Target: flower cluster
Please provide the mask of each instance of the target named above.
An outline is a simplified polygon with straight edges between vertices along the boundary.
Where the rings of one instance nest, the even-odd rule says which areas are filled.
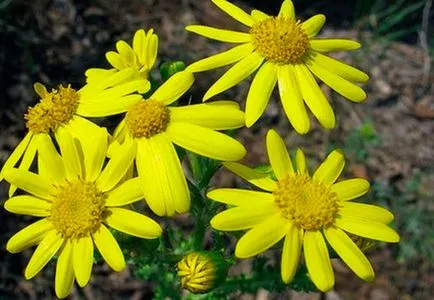
[[[270,16],[258,10],[247,13],[226,0],[211,0],[215,5],[248,28],[245,33],[199,25],[188,25],[187,30],[215,40],[238,44],[234,48],[193,63],[173,74],[158,87],[152,89],[150,82],[158,51],[158,38],[153,29],[136,31],[131,45],[124,41],[116,42],[116,51],[107,52],[106,57],[111,69],[91,68],[86,71],[86,84],[80,88],[60,85],[50,91],[42,84],[36,83],[33,88],[41,100],[24,115],[27,132],[1,169],[0,178],[10,183],[9,197],[4,206],[7,211],[41,218],[18,232],[8,240],[6,248],[12,254],[37,245],[24,273],[27,280],[33,277],[56,255],[55,292],[61,298],[68,296],[75,281],[82,287],[89,283],[95,246],[112,270],[121,271],[126,265],[123,253],[112,233],[118,231],[144,239],[156,239],[163,233],[162,227],[150,217],[135,210],[131,203],[143,200],[153,214],[163,217],[189,212],[192,204],[188,182],[182,164],[183,153],[191,153],[222,162],[223,166],[263,191],[228,188],[214,189],[207,193],[208,198],[229,206],[211,219],[211,228],[222,231],[248,230],[239,240],[235,249],[235,256],[240,259],[253,257],[267,250],[283,239],[281,276],[284,283],[292,282],[303,255],[310,278],[319,290],[326,291],[334,287],[334,278],[327,243],[360,278],[370,282],[374,277],[373,268],[362,251],[374,241],[399,242],[399,235],[389,226],[394,216],[384,208],[350,201],[369,192],[369,181],[357,178],[336,182],[344,167],[344,154],[339,149],[332,152],[311,176],[303,151],[298,149],[293,164],[282,138],[273,130],[267,131],[266,146],[273,174],[265,174],[238,162],[246,155],[246,150],[240,142],[222,131],[252,126],[262,114],[277,83],[284,111],[293,127],[300,134],[308,133],[310,126],[306,105],[323,127],[330,129],[335,126],[335,116],[330,104],[319,87],[315,76],[343,96],[354,102],[362,102],[367,96],[356,83],[368,81],[365,73],[323,54],[330,51],[357,49],[361,45],[352,40],[315,38],[326,21],[324,15],[316,15],[303,22],[296,18],[292,1],[284,0],[278,16]],[[189,251],[177,265],[182,287],[196,293],[204,293],[222,283],[227,273],[228,263],[221,254]],[[247,95],[245,113],[235,101],[219,100],[196,104],[182,105],[182,98],[195,82],[195,73],[229,65],[234,64],[203,96],[204,101],[230,88],[257,71]],[[112,133],[87,118],[121,115],[120,121]]]

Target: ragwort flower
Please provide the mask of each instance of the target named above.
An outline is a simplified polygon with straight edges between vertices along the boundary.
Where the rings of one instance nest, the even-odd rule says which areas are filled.
[[[190,196],[186,181],[174,144],[198,154],[218,160],[229,161],[238,161],[246,154],[245,148],[236,140],[215,130],[222,130],[242,127],[244,123],[244,114],[239,108],[237,103],[229,101],[217,101],[212,103],[191,105],[180,107],[171,107],[167,106],[178,100],[190,87],[195,80],[191,72],[179,72],[172,76],[164,83],[147,99],[139,99],[125,108],[126,115],[114,132],[115,143],[131,142],[135,145],[134,152],[136,156],[136,166],[146,200],[150,208],[159,216],[172,216],[175,212],[182,213],[187,212],[190,207]],[[114,109],[113,113],[109,111],[113,108],[109,102],[102,107],[98,102],[88,107],[89,111],[83,112],[87,116],[101,115],[100,110],[107,114],[114,114],[120,112]]]
[[[233,172],[266,192],[238,189],[217,189],[208,193],[208,197],[216,201],[235,206],[216,215],[211,221],[211,226],[218,230],[229,231],[248,230],[236,244],[235,255],[240,258],[248,258],[260,254],[284,238],[281,265],[281,274],[283,282],[288,283],[294,278],[302,251],[310,277],[319,290],[327,291],[334,287],[334,276],[327,247],[326,240],[346,264],[361,278],[367,281],[373,280],[374,272],[370,262],[348,234],[375,240],[395,243],[399,241],[399,235],[387,225],[393,220],[393,215],[387,210],[377,206],[349,201],[366,194],[369,189],[369,183],[365,179],[357,178],[335,182],[344,168],[344,156],[340,150],[333,151],[311,176],[308,172],[306,159],[301,149],[296,152],[296,170],[293,166],[283,141],[275,131],[270,130],[267,135],[267,151],[271,165],[277,180],[273,180],[262,173],[238,163],[227,162],[223,164]]]
[[[198,61],[187,67],[187,71],[200,72],[236,63],[211,86],[204,96],[204,101],[234,86],[259,69],[253,80],[248,93],[245,110],[246,114],[246,126],[250,127],[257,121],[264,111],[274,88],[278,84],[281,99],[284,110],[295,130],[302,134],[309,132],[310,123],[304,102],[324,128],[335,128],[335,116],[330,104],[318,85],[312,74],[343,96],[354,102],[362,102],[366,97],[365,92],[354,83],[365,82],[369,79],[367,75],[361,71],[323,54],[330,51],[345,50],[353,50],[359,48],[360,44],[354,41],[342,39],[314,39],[325,23],[325,16],[320,14],[314,16],[304,22],[298,21],[295,16],[293,3],[289,0],[283,1],[278,17],[270,16],[258,10],[253,10],[250,15],[245,12],[238,7],[225,0],[212,0],[213,3],[236,20],[250,28],[248,32],[233,31],[198,25],[186,26],[187,30],[212,39],[225,42],[240,44],[226,51]]]
[[[69,85],[65,87],[60,84],[58,88],[48,92],[45,86],[39,83],[34,84],[34,89],[41,99],[35,106],[29,107],[27,112],[24,117],[26,121],[26,125],[28,132],[24,138],[14,150],[2,168],[0,174],[0,181],[3,179],[5,170],[15,167],[19,161],[18,169],[28,170],[32,163],[36,155],[39,146],[35,137],[41,135],[49,136],[52,132],[56,135],[60,128],[66,129],[75,137],[86,142],[83,143],[84,151],[84,155],[88,154],[87,147],[92,145],[92,141],[88,136],[92,136],[92,132],[99,129],[100,127],[80,116],[83,109],[89,111],[87,103],[91,100],[94,105],[97,104],[103,109],[107,102],[110,105],[112,110],[120,110],[124,106],[137,101],[142,96],[133,93],[137,91],[144,92],[150,88],[150,84],[147,80],[141,79],[130,79],[134,72],[131,70],[125,70],[111,75],[100,81],[86,85],[78,91],[74,89]],[[8,196],[12,196],[17,187],[11,185]]]
[[[96,82],[110,75],[122,70],[130,68],[136,71],[136,74],[138,78],[148,79],[148,76],[154,65],[156,60],[158,49],[158,36],[154,33],[153,29],[148,30],[147,34],[143,29],[137,30],[133,38],[132,47],[127,43],[125,41],[121,40],[116,43],[116,51],[110,51],[105,54],[107,60],[113,68],[109,69],[95,68],[88,69],[85,73],[88,82]]]
[[[13,197],[5,202],[5,209],[13,213],[34,216],[43,218],[26,227],[10,238],[6,247],[9,252],[16,253],[38,244],[25,270],[26,280],[34,277],[50,260],[54,255],[58,256],[55,279],[55,290],[58,297],[63,298],[69,294],[75,279],[81,287],[85,286],[90,278],[93,262],[94,244],[107,263],[116,271],[122,271],[125,267],[125,261],[121,249],[107,226],[134,236],[153,240],[161,235],[162,230],[158,223],[146,216],[122,207],[120,207],[142,199],[140,184],[136,177],[119,184],[126,171],[133,162],[134,157],[131,151],[131,144],[126,146],[119,155],[113,156],[103,169],[103,165],[106,158],[107,136],[105,129],[99,129],[97,134],[92,136],[94,143],[91,153],[85,159],[79,154],[81,150],[72,136],[62,127],[56,136],[62,155],[58,154],[50,138],[46,135],[39,135],[35,137],[40,145],[39,174],[20,169],[8,169],[4,174],[7,181],[17,186],[28,194]]]

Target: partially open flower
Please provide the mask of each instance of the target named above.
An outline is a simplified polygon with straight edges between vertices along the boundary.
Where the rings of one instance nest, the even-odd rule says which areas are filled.
[[[181,282],[181,287],[188,290],[193,293],[205,293],[210,291],[222,283],[226,277],[228,268],[228,264],[221,255],[213,252],[208,252],[202,251],[200,252],[193,252],[186,255],[183,258],[177,265],[178,272]]]

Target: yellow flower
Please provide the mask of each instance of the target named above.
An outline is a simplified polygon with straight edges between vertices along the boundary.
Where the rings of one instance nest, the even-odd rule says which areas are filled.
[[[150,87],[149,81],[143,79],[135,80],[130,80],[133,75],[133,70],[125,70],[111,75],[100,81],[92,84],[88,84],[78,91],[68,86],[59,85],[58,89],[54,89],[49,93],[45,86],[39,83],[34,84],[34,89],[41,99],[34,107],[30,107],[24,117],[26,121],[26,125],[28,132],[24,138],[18,145],[3,166],[0,173],[0,181],[3,179],[5,170],[15,167],[20,160],[18,168],[24,170],[28,170],[32,163],[36,155],[39,146],[35,137],[41,135],[49,136],[52,133],[57,134],[60,127],[66,129],[75,137],[86,142],[83,143],[84,153],[88,153],[87,149],[92,143],[92,132],[99,129],[98,126],[82,117],[82,110],[89,112],[88,106],[88,102],[92,101],[93,105],[97,104],[101,107],[100,112],[103,113],[104,105],[110,104],[112,111],[121,110],[123,106],[136,102],[141,96],[137,94],[131,94],[137,91],[145,93]],[[10,197],[14,194],[16,187],[11,185],[9,192]],[[93,116],[99,116],[94,113]]]
[[[288,283],[294,278],[302,251],[310,277],[319,290],[328,291],[334,287],[334,276],[325,239],[346,264],[361,278],[367,281],[373,280],[374,272],[369,261],[348,234],[375,240],[395,243],[399,241],[399,235],[387,225],[395,218],[389,211],[377,206],[349,201],[368,193],[369,183],[365,179],[357,178],[335,182],[344,168],[344,157],[342,151],[334,150],[310,177],[308,172],[306,159],[302,151],[297,149],[295,160],[296,170],[293,166],[283,141],[273,129],[267,133],[267,152],[273,170],[277,180],[273,180],[262,173],[238,163],[227,162],[223,164],[233,172],[266,192],[238,189],[217,189],[208,193],[208,197],[216,201],[235,206],[220,213],[211,219],[211,226],[218,230],[229,231],[248,230],[236,244],[235,255],[240,258],[248,258],[260,254],[284,238],[281,265],[281,274],[283,282]]]
[[[282,104],[290,122],[297,132],[303,134],[309,131],[310,123],[304,102],[324,128],[335,128],[335,116],[330,104],[318,85],[312,73],[322,81],[343,96],[354,102],[362,102],[366,97],[365,92],[354,83],[365,82],[369,79],[365,73],[323,54],[330,51],[343,50],[353,50],[359,48],[360,44],[354,41],[342,39],[314,39],[325,23],[325,16],[320,14],[314,16],[304,22],[298,21],[295,16],[293,3],[289,0],[283,1],[278,17],[270,16],[258,10],[253,10],[250,15],[245,12],[238,7],[225,0],[212,0],[213,3],[236,20],[249,27],[249,32],[239,32],[198,25],[186,26],[187,30],[212,39],[225,42],[240,44],[229,50],[198,61],[187,67],[187,71],[200,72],[235,63],[227,72],[210,87],[204,97],[204,101],[234,86],[259,69],[253,80],[248,93],[245,110],[246,114],[246,126],[250,127],[257,121],[264,111],[274,88],[278,84]]]
[[[96,82],[104,78],[109,75],[128,68],[135,70],[138,78],[148,79],[148,76],[155,63],[158,50],[158,37],[151,28],[147,33],[142,29],[136,31],[133,40],[132,47],[127,43],[125,41],[121,40],[116,43],[116,51],[110,51],[106,53],[106,58],[107,60],[113,68],[112,69],[94,68],[88,69],[85,74],[87,78],[87,82]]]
[[[171,216],[176,212],[181,213],[188,212],[190,205],[190,196],[185,177],[175,149],[174,144],[203,156],[225,161],[238,161],[246,154],[245,148],[236,140],[215,130],[222,130],[242,127],[244,123],[244,114],[235,102],[227,101],[217,101],[212,103],[192,105],[181,107],[167,107],[179,98],[190,88],[195,80],[191,72],[179,72],[172,76],[163,84],[147,99],[139,99],[124,109],[126,115],[114,132],[115,143],[124,141],[134,143],[136,153],[136,165],[146,200],[151,209],[159,216]],[[98,102],[88,107],[89,111],[83,113],[88,116],[95,114],[100,115],[100,111],[110,114],[118,111],[110,102],[101,106]]]
[[[122,152],[128,155],[113,156],[103,169],[107,147],[107,133],[104,128],[94,132],[92,150],[85,159],[79,154],[81,150],[72,136],[61,126],[56,136],[60,149],[61,155],[58,154],[49,136],[45,135],[35,136],[40,146],[38,163],[39,170],[38,174],[19,169],[8,169],[5,173],[6,180],[29,194],[12,197],[5,202],[5,209],[13,213],[34,216],[43,218],[26,227],[10,238],[6,247],[9,252],[16,253],[34,245],[38,245],[25,270],[26,280],[34,277],[50,260],[54,255],[58,256],[55,280],[55,290],[58,297],[63,298],[69,294],[75,279],[82,288],[89,280],[93,263],[94,244],[106,262],[116,271],[122,271],[125,267],[125,260],[120,248],[107,226],[137,237],[152,239],[159,237],[162,231],[158,223],[146,216],[121,207],[127,204],[140,200],[142,196],[139,179],[133,178],[120,184],[118,184],[133,161],[134,157],[131,151],[132,144],[126,145]]]
[[[200,252],[193,252],[184,256],[181,261],[177,263],[178,275],[181,280],[181,287],[188,290],[193,293],[207,293],[225,281],[229,265],[220,254],[210,252],[202,251]]]

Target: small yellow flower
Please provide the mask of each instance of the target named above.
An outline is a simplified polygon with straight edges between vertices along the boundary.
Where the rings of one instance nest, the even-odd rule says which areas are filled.
[[[107,60],[113,68],[112,69],[94,68],[88,69],[85,74],[87,78],[87,82],[96,82],[110,75],[122,70],[130,68],[136,71],[138,78],[148,79],[148,76],[155,63],[158,51],[158,37],[151,28],[147,33],[142,29],[136,31],[132,43],[132,47],[127,43],[125,41],[121,40],[116,43],[116,51],[110,51],[106,53],[106,58]]]
[[[3,179],[5,170],[15,167],[20,160],[18,168],[24,170],[28,170],[32,163],[35,157],[39,147],[36,141],[35,136],[42,135],[48,136],[52,133],[56,134],[60,128],[66,129],[75,137],[83,141],[84,153],[88,153],[86,148],[92,144],[92,132],[99,130],[98,126],[82,117],[82,110],[89,112],[88,105],[89,100],[94,104],[98,104],[101,108],[98,112],[103,113],[104,106],[107,104],[111,105],[112,111],[121,110],[123,106],[136,102],[141,96],[133,93],[137,91],[144,93],[150,88],[149,81],[142,79],[138,79],[130,80],[134,72],[131,70],[125,70],[111,75],[100,81],[92,84],[88,84],[78,91],[74,89],[69,85],[65,87],[60,84],[58,88],[48,92],[45,86],[39,83],[34,84],[34,89],[40,98],[40,102],[33,107],[30,107],[24,117],[25,119],[28,132],[24,138],[18,145],[3,166],[0,173],[0,181]],[[11,185],[9,192],[10,197],[14,194],[16,187]],[[98,116],[96,113],[91,116]]]
[[[303,22],[296,20],[293,3],[289,0],[283,1],[278,17],[270,16],[258,10],[253,10],[250,15],[228,1],[222,0],[212,0],[212,2],[229,15],[249,28],[248,32],[233,31],[198,25],[187,26],[186,30],[196,33],[205,37],[220,41],[239,44],[231,49],[196,62],[187,67],[188,72],[201,72],[235,63],[225,74],[209,88],[204,97],[204,101],[234,86],[258,70],[253,80],[247,96],[246,107],[246,126],[250,127],[258,120],[264,111],[274,88],[277,82],[283,107],[294,129],[301,134],[308,133],[310,125],[305,103],[324,128],[335,128],[335,116],[330,104],[318,85],[312,73],[322,81],[343,96],[354,102],[362,102],[366,97],[366,93],[354,83],[365,82],[369,79],[367,74],[323,54],[327,52],[341,50],[353,50],[359,48],[360,44],[354,41],[342,39],[314,39],[325,23],[325,15],[318,14]]]
[[[103,169],[107,147],[107,132],[100,128],[97,135],[93,135],[93,149],[83,160],[75,140],[62,126],[55,135],[62,155],[58,154],[49,136],[45,135],[35,135],[39,145],[38,174],[20,169],[8,169],[4,174],[7,181],[29,194],[12,197],[5,202],[5,209],[13,213],[34,216],[43,218],[26,227],[10,238],[6,247],[9,252],[16,253],[33,246],[38,245],[25,270],[26,280],[34,277],[51,259],[54,255],[58,255],[55,280],[55,290],[58,297],[63,298],[69,294],[75,279],[82,288],[90,279],[93,262],[94,245],[108,264],[116,271],[122,271],[125,267],[125,260],[120,248],[107,226],[134,236],[153,240],[161,235],[162,230],[158,223],[146,216],[121,207],[141,199],[142,195],[139,181],[135,178],[118,184],[133,161],[134,157],[131,153],[131,143],[122,150],[126,155],[113,156]]]
[[[181,261],[177,263],[178,275],[181,280],[181,287],[188,290],[193,293],[207,293],[222,283],[227,275],[228,265],[222,256],[216,253],[201,251],[203,252],[192,252],[183,257]]]
[[[179,72],[172,76],[163,84],[147,99],[139,99],[124,109],[125,116],[116,129],[113,136],[115,140],[114,145],[118,145],[124,141],[133,143],[136,156],[136,166],[146,200],[153,212],[160,216],[173,216],[175,212],[182,213],[187,212],[190,207],[190,196],[185,177],[174,144],[203,156],[225,161],[238,161],[246,154],[245,148],[236,140],[215,130],[222,130],[242,127],[244,123],[244,114],[239,108],[237,103],[229,101],[217,101],[212,103],[173,107],[168,106],[177,100],[190,88],[195,80],[191,72]],[[111,114],[119,111],[110,102],[102,106],[97,101],[94,106],[89,106],[89,112],[84,112],[88,117],[95,113],[100,115],[100,111]]]
[[[325,239],[345,263],[362,279],[371,282],[374,278],[374,272],[370,263],[366,257],[348,234],[375,240],[395,243],[399,241],[399,235],[387,225],[395,218],[389,211],[377,206],[349,201],[368,193],[370,183],[360,178],[345,180],[335,183],[344,168],[344,156],[340,150],[333,151],[311,176],[308,172],[306,159],[302,151],[297,149],[295,160],[297,169],[294,169],[283,140],[273,129],[267,133],[267,152],[273,170],[277,180],[273,180],[266,175],[239,163],[227,162],[223,164],[233,172],[266,192],[238,189],[217,189],[208,193],[208,197],[216,201],[234,206],[216,215],[211,221],[211,226],[217,230],[230,231],[248,230],[236,244],[235,255],[240,258],[248,258],[260,254],[284,238],[281,265],[281,275],[284,282],[289,283],[295,275],[302,251],[310,277],[319,290],[328,291],[334,287],[334,276]]]

